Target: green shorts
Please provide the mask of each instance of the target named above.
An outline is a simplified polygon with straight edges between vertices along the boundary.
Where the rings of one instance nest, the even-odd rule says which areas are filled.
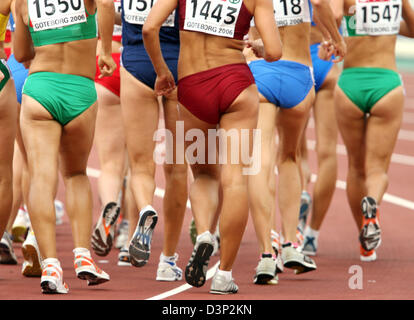
[[[29,75],[23,87],[23,94],[31,97],[41,104],[53,117],[57,121],[62,125],[65,125],[80,115],[97,101],[97,95],[94,81],[88,78],[76,75],[47,72],[38,72]]]
[[[0,71],[4,76],[3,80],[0,81],[0,93],[8,81],[11,77],[11,73],[9,69],[5,60],[4,59],[0,59]]]
[[[401,77],[398,73],[390,69],[378,68],[348,68],[344,69],[338,80],[338,85],[349,99],[364,113],[369,113],[374,105],[389,92],[403,84]]]

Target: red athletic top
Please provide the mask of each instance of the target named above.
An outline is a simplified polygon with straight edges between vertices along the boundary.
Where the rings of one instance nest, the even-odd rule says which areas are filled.
[[[218,36],[241,40],[243,40],[244,36],[248,33],[253,16],[247,9],[242,0],[179,0],[180,31],[190,31],[211,34]],[[186,6],[188,5],[190,9],[189,15],[191,19],[186,22]]]

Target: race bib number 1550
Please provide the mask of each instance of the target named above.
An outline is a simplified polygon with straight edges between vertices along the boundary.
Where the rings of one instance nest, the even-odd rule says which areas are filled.
[[[40,31],[50,29],[54,29],[80,23],[86,22],[86,14],[83,0],[28,0],[28,7],[30,20],[35,31]]]

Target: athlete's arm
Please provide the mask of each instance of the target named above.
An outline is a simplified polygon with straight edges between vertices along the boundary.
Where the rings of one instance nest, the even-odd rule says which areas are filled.
[[[282,43],[281,43],[279,31],[276,24],[274,13],[273,2],[268,0],[256,0],[255,3],[254,16],[255,26],[263,42],[264,49],[263,56],[264,59],[269,62],[279,60],[282,55]]]
[[[175,80],[164,59],[161,50],[159,34],[161,26],[171,13],[175,10],[178,5],[178,0],[158,0],[154,5],[150,12],[142,29],[142,33],[144,45],[154,67],[154,69],[157,74],[157,78],[154,89],[157,95],[164,95],[169,93],[175,89]]]
[[[98,63],[101,73],[100,77],[111,76],[117,67],[115,62],[112,57],[112,37],[115,20],[115,11],[114,4],[113,0],[96,0],[97,8],[97,15],[99,33],[101,38],[101,48],[99,54]]]
[[[15,57],[18,62],[22,62],[34,59],[35,53],[32,40],[28,26],[25,23],[23,18],[26,14],[27,8],[26,0],[16,0],[16,6],[15,20],[16,28],[14,33],[13,48],[13,52]]]
[[[321,29],[326,39],[326,32],[328,33],[331,41],[335,49],[335,56],[337,57],[334,62],[338,62],[342,61],[346,53],[346,45],[338,29],[337,23],[334,16],[329,0],[311,0],[314,11],[314,19],[316,23],[321,25]],[[325,32],[322,30],[326,30]]]
[[[403,0],[403,4],[402,13],[403,20],[400,25],[400,30],[399,34],[407,37],[414,38],[414,11],[410,4],[410,0]]]

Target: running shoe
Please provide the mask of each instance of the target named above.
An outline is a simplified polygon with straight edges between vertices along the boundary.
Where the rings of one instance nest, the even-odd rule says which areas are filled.
[[[116,202],[110,202],[105,206],[92,234],[91,246],[95,253],[99,256],[106,256],[110,251],[112,247],[115,233],[116,223],[120,213],[120,208]]]
[[[64,207],[63,203],[59,200],[55,200],[54,202],[55,206],[56,224],[57,225],[61,225],[63,222],[64,211]]]
[[[275,278],[276,274],[276,261],[271,254],[262,254],[258,265],[256,268],[256,273],[253,281],[255,285],[256,284],[268,284],[271,280]]]
[[[299,218],[299,222],[298,227],[299,231],[303,234],[306,224],[307,220],[310,210],[312,202],[312,200],[310,194],[306,191],[302,191]]]
[[[31,230],[22,246],[22,250],[24,261],[22,267],[22,275],[29,277],[40,277],[42,274],[41,262],[41,258],[37,242],[34,234],[32,230]]]
[[[58,260],[53,258],[48,258],[43,261],[43,265],[41,279],[41,283],[42,293],[47,294],[65,294],[69,292],[69,289],[67,285],[63,280],[63,273],[62,269]]]
[[[176,264],[176,263],[178,259],[178,255],[176,252],[174,256],[168,257],[164,256],[161,252],[160,259],[160,261],[158,265],[157,274],[156,280],[161,281],[178,281],[182,280],[182,271]]]
[[[360,260],[364,262],[371,262],[376,260],[377,258],[376,251],[374,250],[366,251],[361,245],[360,247]]]
[[[120,249],[127,245],[128,241],[129,228],[129,224],[128,220],[122,219],[121,224],[120,222],[119,227],[118,229],[115,243],[115,247],[118,249]]]
[[[106,282],[110,280],[110,278],[108,274],[99,268],[88,254],[78,254],[75,256],[74,265],[76,274],[79,279],[83,280],[87,280],[88,286],[98,285]]]
[[[193,245],[195,245],[197,236],[197,230],[196,228],[195,221],[196,220],[192,219],[190,224],[189,231],[191,241]]]
[[[308,235],[305,235],[303,243],[301,248],[302,252],[306,255],[312,256],[316,256],[317,250],[317,237]]]
[[[283,273],[283,268],[284,270],[283,263],[281,256],[280,239],[280,238],[279,234],[273,230],[272,229],[271,235],[272,243],[272,247],[274,251],[276,258],[276,273]]]
[[[118,261],[117,265],[120,266],[132,266],[129,252],[127,246],[124,246],[124,247],[120,249],[120,251],[118,255]]]
[[[238,287],[235,283],[233,278],[229,280],[225,277],[221,275],[220,275],[217,271],[212,280],[211,288],[210,289],[210,293],[215,294],[219,294],[223,295],[230,294],[234,294],[238,292]]]
[[[12,236],[13,242],[20,243],[24,242],[26,238],[28,231],[30,227],[30,221],[29,216],[27,212],[24,208],[25,207],[21,207],[18,211],[18,213],[12,227]]]
[[[185,278],[187,283],[195,287],[199,287],[203,286],[206,280],[206,276],[209,260],[214,249],[214,237],[208,230],[198,236],[193,250],[192,255],[185,270]]]
[[[300,246],[302,244],[304,240],[304,236],[302,231],[297,226],[296,234],[297,242]]]
[[[157,222],[158,218],[157,212],[151,206],[147,206],[142,212],[133,236],[130,242],[129,247],[129,251],[131,259],[131,264],[136,267],[141,267],[145,265],[148,261],[150,256],[151,248],[152,235]]]
[[[12,244],[12,240],[10,235],[8,232],[4,232],[3,236],[0,242],[0,264],[14,265],[17,264],[17,258],[14,252]]]
[[[364,197],[361,203],[361,207],[363,215],[363,226],[360,232],[359,238],[361,245],[364,250],[369,251],[376,249],[380,246],[381,242],[381,231],[378,218],[377,205],[376,201],[371,197]]]
[[[317,266],[313,260],[301,252],[297,244],[293,244],[289,242],[282,245],[282,258],[284,263],[284,267],[294,269],[296,274],[299,274],[316,270]]]

